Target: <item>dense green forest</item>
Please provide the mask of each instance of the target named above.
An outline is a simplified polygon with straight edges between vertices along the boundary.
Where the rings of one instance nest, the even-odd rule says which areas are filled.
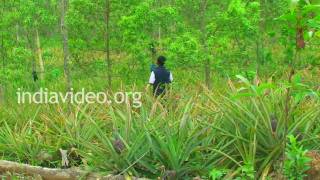
[[[124,179],[142,178],[155,179],[266,179],[287,179],[291,180],[320,179],[320,101],[320,0],[0,0],[0,158],[0,176],[4,178],[29,176],[36,178],[48,179],[47,174],[36,171],[19,170],[20,165],[16,166],[7,165],[14,162],[28,165],[85,172],[85,176],[75,175],[66,179],[89,179],[89,174],[120,176]],[[21,102],[21,92],[36,93],[43,90],[47,92],[60,92],[69,95],[80,91],[105,93],[114,103],[74,103],[71,99],[64,102],[47,103]],[[170,82],[161,96],[155,96],[149,83],[153,73],[157,81],[161,57],[165,57],[166,72],[170,72]],[[52,179],[57,179],[56,174],[49,173]],[[120,98],[124,98],[123,102],[118,104]],[[154,65],[157,70],[149,69]]]

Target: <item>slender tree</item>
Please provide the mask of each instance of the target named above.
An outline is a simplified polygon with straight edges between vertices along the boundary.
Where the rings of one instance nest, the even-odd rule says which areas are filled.
[[[207,38],[206,26],[207,24],[205,16],[206,15],[207,7],[208,3],[207,0],[202,0],[200,6],[201,6],[200,9],[201,19],[200,24],[201,38],[201,42],[204,54],[204,61],[205,79],[205,83],[208,89],[212,88],[211,87],[211,72],[210,61],[208,55]]]
[[[6,52],[4,45],[4,34],[2,31],[1,40],[1,51],[2,63],[2,67],[3,75],[5,72],[5,52],[6,54],[5,50]]]
[[[107,79],[109,88],[113,87],[112,86],[112,62],[110,58],[110,25],[109,27],[110,21],[110,0],[106,0],[105,3],[105,17],[104,15],[105,23],[105,29],[104,33],[105,43],[105,50],[106,56],[105,54],[105,59],[107,66]]]
[[[39,32],[38,28],[35,28],[35,38],[36,48],[36,52],[39,64],[40,72],[39,71],[41,80],[45,79],[44,78],[45,69],[44,68],[44,63],[42,55],[41,45],[40,40]]]
[[[63,46],[64,64],[64,72],[66,80],[66,85],[67,91],[71,91],[71,77],[69,67],[69,54],[68,37],[68,31],[65,22],[65,16],[67,11],[68,1],[69,0],[62,0],[61,9],[61,32],[63,40]]]
[[[2,30],[1,37],[1,50],[2,66],[2,71],[3,75],[1,79],[0,90],[0,101],[1,103],[4,99],[4,81],[3,83],[4,79],[3,78],[5,74],[5,54],[6,52],[4,44],[4,36],[5,38],[4,33],[6,31]],[[1,13],[4,14],[5,8],[5,2],[4,0],[2,8]],[[0,18],[3,19],[3,16]],[[3,27],[0,28],[3,29]]]

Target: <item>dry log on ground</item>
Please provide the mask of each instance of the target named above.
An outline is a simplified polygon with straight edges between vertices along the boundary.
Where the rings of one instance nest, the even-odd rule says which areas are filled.
[[[41,176],[42,179],[49,180],[74,180],[78,179],[95,180],[97,179],[102,180],[126,180],[125,176],[118,175],[116,176],[112,176],[110,175],[106,176],[102,176],[96,173],[93,173],[74,168],[66,169],[60,169],[46,168],[37,166],[33,166],[26,164],[22,164],[14,162],[2,160],[0,160],[0,175],[3,174],[7,173],[7,172],[20,174],[28,176]],[[130,178],[133,179],[138,180],[142,180],[144,179],[138,178]]]
[[[312,160],[309,165],[310,165],[310,169],[307,172],[308,177],[304,179],[311,180],[319,180],[320,178],[320,153],[316,151],[309,151],[307,154],[308,157]]]

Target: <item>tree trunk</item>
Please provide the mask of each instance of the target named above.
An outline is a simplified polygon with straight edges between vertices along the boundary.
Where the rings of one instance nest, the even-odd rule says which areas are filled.
[[[4,45],[4,35],[2,32],[1,45],[1,52],[2,62],[2,66],[3,76],[5,73],[5,55],[6,51]]]
[[[0,84],[0,104],[3,104],[5,101],[5,89],[3,84]]]
[[[69,67],[69,54],[68,37],[68,32],[65,23],[65,15],[67,10],[68,0],[62,0],[61,9],[61,30],[63,41],[63,45],[64,63],[64,72],[66,80],[66,85],[67,91],[71,91],[71,77]]]
[[[35,72],[37,72],[36,63],[35,51],[34,44],[36,44],[32,41],[34,40],[32,33],[29,32],[31,31],[27,31],[26,38],[27,38],[27,42],[26,45],[29,50],[30,48],[31,53],[32,51],[31,55],[31,59],[32,73]]]
[[[264,64],[265,60],[264,49],[265,45],[264,36],[266,26],[267,10],[267,4],[266,0],[260,0],[260,18],[259,27],[259,31],[257,35],[256,44],[256,51],[257,65],[256,70],[258,77],[260,73],[260,68],[261,64]]]
[[[42,54],[40,39],[38,29],[37,27],[35,30],[36,40],[35,38],[36,42],[36,51],[38,59],[40,71],[39,70],[40,78],[42,81],[44,78],[44,72],[45,72],[44,68],[44,64]]]
[[[158,40],[160,52],[163,50],[161,38],[162,33],[161,32],[161,24],[159,21],[158,34]]]
[[[208,89],[211,89],[211,74],[210,61],[211,60],[207,59],[205,61],[205,82]]]
[[[2,68],[4,74],[5,72],[5,54],[6,52],[4,44],[4,31],[6,30],[2,29],[1,40],[1,47],[2,63]],[[2,9],[2,13],[4,13],[6,7],[5,0],[3,3]],[[3,21],[3,17],[1,20]]]
[[[211,89],[211,72],[210,61],[208,58],[208,49],[206,41],[207,37],[206,36],[206,23],[205,16],[207,9],[207,0],[203,0],[202,2],[201,0],[201,7],[200,11],[201,17],[200,27],[201,31],[201,40],[203,51],[205,56],[204,63],[205,79],[205,83],[208,89]]]
[[[4,32],[2,32],[1,41],[1,50],[2,66],[2,70],[3,76],[2,74],[0,81],[1,79],[0,84],[1,82],[0,87],[0,103],[3,103],[5,98],[5,90],[4,85],[5,81],[4,83],[5,73],[5,57],[6,51],[4,45]]]
[[[37,166],[33,166],[26,164],[22,164],[14,162],[2,160],[0,160],[0,175],[7,172],[21,174],[19,175],[30,176],[39,176],[43,179],[50,180],[74,180],[79,179],[94,180],[98,179],[105,180],[119,180],[119,179],[123,180],[129,178],[129,179],[140,180],[147,180],[143,178],[128,177],[120,175],[114,176],[109,175],[107,176],[103,176],[96,173],[92,173],[78,169],[74,168],[66,169],[58,169],[46,168]]]
[[[105,48],[106,54],[105,59],[107,66],[107,76],[108,86],[110,90],[112,86],[112,62],[110,58],[110,30],[109,26],[110,20],[110,0],[106,0],[105,15],[105,35],[104,33],[105,41]]]
[[[260,71],[260,64],[262,63],[261,52],[261,37],[259,34],[256,41],[256,72],[259,77]]]
[[[20,41],[20,35],[19,32],[20,34],[20,29],[19,24],[16,24],[16,40],[19,45]]]

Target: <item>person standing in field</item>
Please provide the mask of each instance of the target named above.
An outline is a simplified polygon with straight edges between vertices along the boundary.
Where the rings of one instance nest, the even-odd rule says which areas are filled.
[[[166,58],[163,56],[159,56],[157,60],[157,64],[158,66],[152,70],[149,80],[149,83],[153,85],[153,93],[155,97],[162,95],[164,95],[166,91],[166,85],[171,83],[173,81],[173,77],[171,72],[165,68],[164,63],[165,65]]]

